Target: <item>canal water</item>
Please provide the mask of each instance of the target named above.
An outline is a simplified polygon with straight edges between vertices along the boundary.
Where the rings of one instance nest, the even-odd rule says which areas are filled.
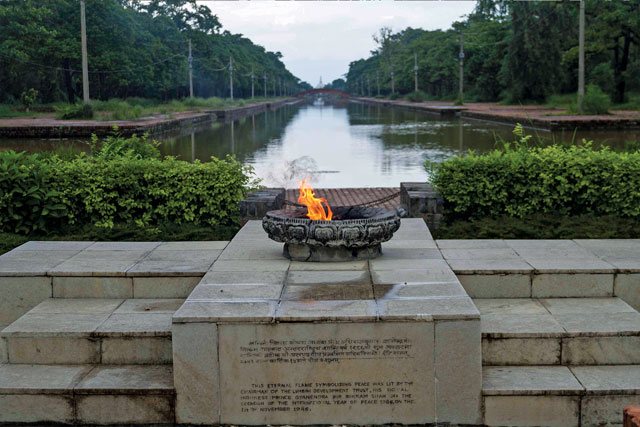
[[[329,188],[344,187],[378,187],[397,186],[404,181],[425,181],[428,177],[425,167],[426,161],[440,161],[453,155],[470,151],[483,152],[492,149],[498,139],[513,140],[512,126],[457,118],[443,118],[438,115],[357,103],[345,103],[333,105],[287,105],[278,109],[226,123],[214,122],[204,126],[154,137],[162,142],[160,148],[163,154],[175,156],[188,161],[200,160],[206,163],[212,156],[223,158],[227,155],[233,155],[242,162],[253,167],[265,186],[297,187],[298,180],[311,177],[312,186]],[[33,151],[50,150],[65,144],[74,149],[87,149],[83,141],[38,140],[0,140],[0,148]],[[638,136],[621,133],[592,134],[576,135],[577,140],[584,137],[618,148],[624,147],[624,141]],[[570,133],[553,135],[547,132],[538,133],[547,140],[569,141],[575,136]]]

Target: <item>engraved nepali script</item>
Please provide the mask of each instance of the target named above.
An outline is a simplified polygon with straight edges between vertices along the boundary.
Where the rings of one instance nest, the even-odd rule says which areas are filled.
[[[330,339],[302,340],[298,339],[282,340],[269,339],[252,341],[247,345],[240,345],[240,364],[274,363],[279,364],[293,364],[311,362],[335,363],[343,360],[410,359],[414,358],[410,353],[413,346],[411,340],[404,338],[387,338],[383,339],[373,338],[344,338],[340,339]]]

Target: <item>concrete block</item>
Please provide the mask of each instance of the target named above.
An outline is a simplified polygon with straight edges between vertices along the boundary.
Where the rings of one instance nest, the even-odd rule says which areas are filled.
[[[475,298],[529,298],[531,295],[531,277],[527,274],[473,274],[467,275],[459,274],[458,278],[470,297]]]
[[[121,299],[133,297],[133,283],[131,278],[119,277],[53,277],[53,298],[119,298]]]
[[[581,405],[581,427],[599,427],[603,426],[616,425],[620,426],[622,421],[622,411],[626,406],[633,405],[637,405],[640,401],[640,396],[636,395],[612,395],[610,396],[586,396],[582,398]]]
[[[133,277],[133,298],[187,298],[201,279],[201,277]]]
[[[77,422],[83,424],[154,424],[172,424],[175,419],[173,403],[173,396],[157,395],[77,395],[76,400]]]
[[[0,423],[61,423],[70,424],[74,422],[74,403],[72,395],[37,395],[29,394],[25,395],[15,394],[9,394],[5,395],[0,395]]]
[[[556,365],[560,364],[561,350],[561,338],[509,338],[505,339],[487,338],[482,339],[482,356],[484,365],[506,366],[511,365],[515,366],[526,365]]]
[[[578,396],[485,396],[485,414],[484,421],[487,426],[537,426],[560,427],[579,426],[580,400]]]
[[[94,339],[88,338],[52,337],[11,337],[6,339],[10,363],[27,364],[94,364],[100,362],[100,342]]]
[[[599,365],[640,364],[640,336],[593,336],[591,337],[580,337],[564,338],[562,341],[562,365]]]
[[[442,422],[454,424],[482,424],[482,418],[482,357],[480,345],[481,336],[480,323],[477,319],[469,321],[452,321],[435,322],[435,360],[436,388],[436,412],[438,422]]]
[[[488,396],[510,396],[577,395],[583,393],[584,388],[575,377],[569,368],[562,366],[524,366],[502,367],[483,367],[483,395]]]
[[[537,298],[578,297],[609,297],[613,295],[613,274],[586,274],[582,273],[570,274],[563,274],[555,273],[553,274],[534,274],[532,281],[532,297]]]
[[[170,364],[172,360],[172,342],[170,337],[137,337],[102,338],[101,355],[101,362],[104,364],[121,365],[132,364]]]
[[[187,424],[218,424],[220,420],[219,405],[219,375],[217,325],[212,323],[173,324],[173,348],[174,384],[176,392],[176,422]]]
[[[0,324],[7,324],[11,323],[30,310],[44,300],[52,296],[51,277],[0,277]]]
[[[480,314],[470,298],[466,297],[439,297],[437,298],[395,299],[382,299],[377,301],[379,316],[381,320],[412,320],[417,321],[478,319]]]
[[[614,291],[614,295],[620,298],[636,310],[640,312],[640,274],[617,274],[615,278]]]

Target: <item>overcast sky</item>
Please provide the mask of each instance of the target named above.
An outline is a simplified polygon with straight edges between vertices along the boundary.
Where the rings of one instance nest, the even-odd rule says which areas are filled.
[[[451,23],[474,10],[475,1],[445,1],[360,2],[310,1],[254,1],[246,2],[224,1],[204,1],[220,19],[224,29],[245,35],[253,41],[271,51],[280,51],[287,68],[297,76],[315,86],[321,76],[325,84],[347,73],[349,62],[366,56],[376,47],[371,36],[383,26],[390,26],[395,32],[409,27],[433,30],[450,28]]]

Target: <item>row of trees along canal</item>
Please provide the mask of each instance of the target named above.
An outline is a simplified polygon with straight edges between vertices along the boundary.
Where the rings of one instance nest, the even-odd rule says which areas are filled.
[[[393,94],[408,94],[418,88],[430,97],[440,99],[455,99],[459,93],[460,62],[464,56],[464,84],[465,99],[479,101],[542,102],[551,95],[561,93],[575,93],[578,87],[579,43],[579,2],[571,1],[550,2],[532,1],[479,0],[474,11],[463,21],[454,23],[451,29],[429,31],[411,28],[395,33],[386,27],[373,37],[378,45],[369,58],[351,62],[345,80],[336,80],[327,86],[360,95]],[[597,85],[611,96],[614,102],[623,103],[630,92],[640,92],[640,0],[616,1],[584,0],[585,22],[585,66],[587,83]],[[464,42],[464,55],[460,54]]]
[[[189,97],[189,63],[193,68],[193,92],[200,97],[228,97],[231,93],[229,73],[233,73],[233,92],[236,97],[251,97],[253,88],[256,96],[271,96],[289,94],[312,88],[285,68],[279,52],[269,52],[241,35],[223,31],[221,23],[208,7],[193,0],[86,0],[86,23],[89,84],[92,98],[99,99],[137,97],[165,99]],[[80,2],[76,0],[2,0],[0,6],[0,102],[10,102],[19,98],[21,93],[32,87],[38,90],[42,102],[68,101],[72,103],[82,97],[81,24]],[[194,59],[188,61],[190,40]]]

